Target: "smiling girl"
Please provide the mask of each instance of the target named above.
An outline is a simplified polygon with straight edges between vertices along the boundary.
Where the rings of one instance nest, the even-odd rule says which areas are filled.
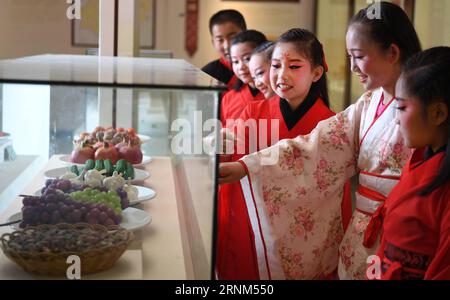
[[[255,86],[248,67],[251,55],[255,48],[267,41],[266,37],[262,33],[255,30],[247,30],[239,33],[232,39],[230,52],[232,65],[234,74],[238,77],[238,81],[232,89],[223,96],[221,107],[221,118],[223,126],[230,128],[242,112],[245,107],[249,102],[257,100],[265,100],[264,96]]]
[[[271,87],[270,80],[270,76],[271,60],[273,52],[274,46],[273,42],[268,41],[256,48],[253,52],[249,62],[249,68],[255,87],[263,93],[266,99],[270,99],[274,95],[274,91]]]
[[[362,10],[351,20],[347,33],[347,50],[351,60],[352,71],[358,75],[367,91],[356,103],[334,117],[320,123],[309,135],[283,141],[272,147],[244,157],[241,161],[220,166],[221,182],[232,182],[248,175],[261,226],[262,247],[261,256],[265,262],[267,278],[305,279],[320,278],[333,272],[339,262],[338,274],[341,279],[366,279],[367,258],[375,253],[379,239],[379,216],[377,210],[399,179],[403,168],[410,156],[396,121],[397,111],[394,104],[395,86],[403,65],[409,57],[420,51],[420,43],[412,24],[400,6],[386,2],[379,2]],[[356,195],[356,209],[343,238],[340,209],[343,187],[346,181],[355,175],[359,175],[359,186]],[[276,88],[286,94],[291,90],[288,82],[281,81]],[[276,153],[280,159],[274,164],[268,164],[267,157],[273,157]],[[370,13],[374,9],[379,10],[381,18],[371,18]],[[265,260],[269,256],[278,259]]]
[[[302,134],[308,134],[320,121],[335,115],[328,107],[328,94],[326,82],[326,74],[327,68],[321,43],[311,32],[301,29],[291,29],[279,38],[274,48],[271,61],[271,68],[267,69],[255,59],[254,53],[250,62],[250,68],[254,70],[253,74],[259,74],[263,77],[269,78],[270,90],[275,90],[276,96],[264,101],[256,101],[249,103],[233,128],[238,141],[243,141],[246,145],[237,145],[236,153],[231,157],[234,162],[245,154],[266,148],[282,139],[293,138]],[[225,216],[219,224],[219,237],[220,243],[218,259],[218,273],[220,279],[234,280],[239,279],[253,280],[267,277],[264,272],[260,278],[260,273],[263,269],[255,251],[260,248],[258,222],[252,199],[243,195],[243,191],[247,192],[249,187],[247,182],[242,182],[242,188],[240,182],[221,186],[220,193],[221,208],[226,207]],[[255,127],[246,128],[254,120]],[[256,140],[256,145],[248,145]],[[245,148],[245,153],[238,151]]]

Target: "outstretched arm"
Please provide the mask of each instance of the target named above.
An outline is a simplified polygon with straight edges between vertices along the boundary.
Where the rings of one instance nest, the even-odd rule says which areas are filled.
[[[229,163],[221,163],[219,166],[219,184],[223,184],[235,182],[240,180],[244,177],[246,176],[246,171],[242,163],[240,162],[233,162]]]

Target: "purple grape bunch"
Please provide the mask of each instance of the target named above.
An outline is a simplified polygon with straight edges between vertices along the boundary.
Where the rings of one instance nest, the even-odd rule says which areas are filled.
[[[24,197],[22,211],[22,221],[19,226],[22,228],[29,226],[34,226],[42,224],[49,224],[68,223],[72,224],[77,223],[101,224],[106,226],[117,225],[121,222],[121,215],[113,209],[102,203],[91,203],[75,201],[68,193],[85,190],[86,186],[75,184],[71,184],[70,180],[55,179],[53,180],[47,180],[45,186],[42,190],[42,195],[34,197],[30,196]]]

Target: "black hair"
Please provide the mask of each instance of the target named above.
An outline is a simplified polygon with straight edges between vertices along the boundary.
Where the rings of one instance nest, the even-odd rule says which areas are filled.
[[[243,16],[239,11],[231,9],[226,9],[228,10],[223,10],[219,11],[212,16],[209,21],[209,28],[211,35],[212,33],[212,29],[214,25],[223,24],[229,22],[233,23],[237,26],[242,30],[246,30],[247,28],[246,22]]]
[[[322,99],[326,106],[329,107],[329,98],[327,84],[327,76],[326,74],[327,68],[322,44],[320,42],[314,34],[307,30],[298,28],[294,28],[286,32],[279,37],[275,45],[282,43],[294,43],[298,52],[305,54],[304,55],[310,62],[313,67],[322,66],[324,69],[322,76],[319,80],[311,85],[310,94]]]
[[[255,48],[268,41],[267,40],[266,36],[262,33],[258,31],[254,30],[244,30],[239,33],[231,39],[231,45],[234,45],[242,43],[250,43],[254,49]]]
[[[435,47],[420,53],[410,58],[405,65],[401,76],[404,81],[406,92],[409,96],[413,96],[419,100],[424,108],[438,101],[444,102],[450,112],[450,85],[448,81],[450,77],[450,47]],[[420,195],[426,195],[432,192],[440,186],[450,181],[450,147],[448,147],[450,143],[450,128],[448,128],[449,132],[447,143],[447,147],[444,159],[437,176],[434,179],[424,190],[420,192]],[[450,122],[447,118],[447,126],[450,127]]]
[[[267,60],[271,60],[275,44],[275,43],[271,41],[267,41],[255,48],[253,52],[252,51],[252,55],[262,53],[266,54],[265,55]]]
[[[417,34],[412,23],[407,15],[402,8],[395,4],[382,1],[384,2],[377,2],[359,11],[350,21],[349,27],[355,24],[362,24],[367,31],[368,38],[380,45],[381,49],[386,50],[393,44],[397,45],[400,50],[400,58],[402,66],[407,60],[407,59],[421,50],[421,45]]]
[[[266,36],[262,33],[258,31],[254,30],[244,30],[246,31],[242,31],[232,38],[231,42],[231,46],[242,43],[249,43],[253,49],[255,49],[266,42],[267,42],[267,40]],[[233,87],[234,90],[239,91],[242,87],[244,85],[242,81],[238,79],[236,83]]]

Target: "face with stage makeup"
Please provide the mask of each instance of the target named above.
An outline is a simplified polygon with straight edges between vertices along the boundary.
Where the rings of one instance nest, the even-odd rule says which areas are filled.
[[[298,107],[308,95],[311,85],[322,77],[324,70],[323,66],[313,66],[310,60],[306,55],[298,50],[295,44],[286,42],[287,43],[278,43],[275,48],[272,57],[270,75],[270,80],[272,88],[278,96],[287,100],[293,108]]]

